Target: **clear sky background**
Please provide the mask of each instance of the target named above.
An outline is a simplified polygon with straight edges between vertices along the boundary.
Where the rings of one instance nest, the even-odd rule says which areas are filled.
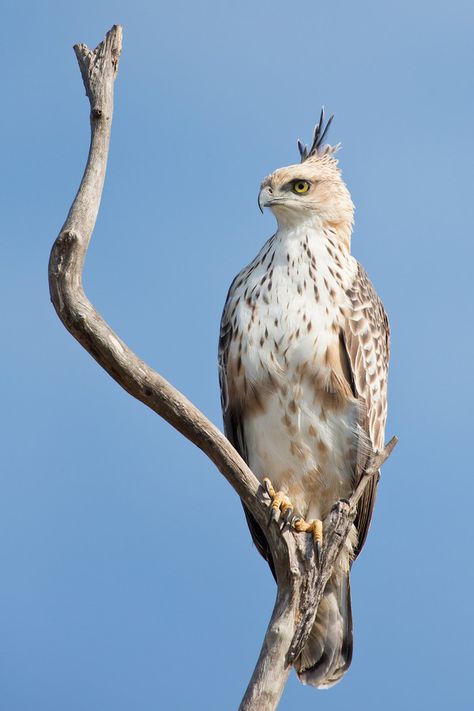
[[[86,266],[85,285],[90,298],[123,339],[220,425],[216,356],[219,319],[229,283],[237,271],[252,258],[275,228],[271,214],[259,215],[256,199],[260,180],[275,168],[297,161],[296,138],[309,140],[322,103],[336,115],[330,138],[344,145],[338,157],[357,208],[352,250],[367,269],[386,306],[393,330],[388,436],[397,433],[401,442],[384,470],[369,540],[352,573],[355,644],[353,666],[338,687],[320,693],[290,678],[279,708],[323,711],[473,708],[472,406],[473,320],[473,63],[474,6],[470,0],[435,1],[235,2],[87,1],[4,4],[0,34],[2,60],[1,171],[2,434],[0,488],[0,708],[5,711],[154,711],[162,709],[217,711],[236,709],[255,663],[276,593],[270,571],[253,548],[236,495],[207,459],[154,414],[121,390],[63,329],[48,300],[47,271],[48,253],[78,186],[89,146],[88,106],[72,47],[76,41],[95,46],[114,22],[124,24],[124,45],[118,78],[110,160],[102,206]]]

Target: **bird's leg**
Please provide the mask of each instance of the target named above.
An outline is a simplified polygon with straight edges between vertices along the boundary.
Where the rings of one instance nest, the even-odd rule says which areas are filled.
[[[282,521],[282,530],[285,525],[291,523],[293,519],[294,506],[288,496],[282,491],[275,491],[271,481],[267,476],[263,480],[264,487],[271,500],[269,524],[273,520],[277,520],[277,512],[280,512],[280,517]]]
[[[319,563],[323,542],[323,524],[321,520],[317,519],[313,519],[308,522],[301,518],[297,518],[293,523],[294,527],[297,532],[308,532],[312,533],[316,551],[316,556]]]
[[[271,500],[269,524],[273,520],[277,520],[278,512],[282,521],[282,531],[286,524],[291,524],[297,532],[308,532],[312,534],[315,545],[317,559],[319,562],[323,541],[323,525],[321,520],[317,519],[313,519],[308,522],[300,516],[294,514],[294,507],[288,496],[282,490],[276,492],[271,481],[267,476],[263,480],[263,485]]]

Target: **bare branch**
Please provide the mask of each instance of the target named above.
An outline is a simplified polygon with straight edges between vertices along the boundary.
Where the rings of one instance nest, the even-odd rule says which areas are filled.
[[[257,479],[223,434],[183,395],[128,348],[103,319],[85,295],[82,284],[84,261],[99,209],[106,169],[113,110],[114,83],[122,46],[122,28],[115,25],[94,51],[81,44],[74,47],[91,108],[91,145],[85,171],[78,191],[65,222],[52,248],[49,264],[49,280],[51,299],[58,315],[66,328],[119,385],[162,417],[187,438],[207,454],[243,501],[259,524],[266,532],[277,574],[278,590],[276,602],[255,670],[240,707],[241,711],[272,711],[277,706],[292,664],[301,652],[317,613],[317,608],[335,561],[344,543],[356,513],[356,504],[369,480],[388,456],[396,443],[393,439],[381,454],[374,454],[371,470],[362,479],[350,503],[339,502],[333,510],[325,531],[325,540],[318,568],[311,537],[291,530],[280,531],[277,521],[267,527],[269,498]]]
[[[85,257],[98,212],[106,169],[113,109],[113,89],[121,48],[122,28],[115,25],[93,52],[84,45],[75,45],[75,50],[91,106],[91,144],[87,163],[80,187],[66,220],[52,249],[49,265],[49,280],[51,299],[59,317],[68,330],[111,376],[128,392],[159,414],[207,454],[260,521],[264,524],[262,504],[255,504],[259,482],[222,433],[188,400],[130,350],[102,318],[85,295],[82,285],[82,274]]]

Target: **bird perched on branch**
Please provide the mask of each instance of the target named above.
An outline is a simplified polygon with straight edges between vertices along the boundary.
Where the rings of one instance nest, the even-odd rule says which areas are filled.
[[[383,449],[387,403],[386,396],[389,353],[389,327],[384,308],[366,274],[350,252],[354,206],[335,159],[336,148],[323,143],[333,117],[325,124],[323,110],[310,149],[298,141],[301,163],[276,170],[262,182],[258,201],[260,208],[271,208],[279,227],[251,263],[238,274],[231,285],[222,316],[219,349],[219,369],[225,433],[258,478],[263,482],[272,500],[271,511],[298,531],[312,533],[317,547],[322,545],[325,521],[336,501],[350,496],[367,467],[371,452]],[[355,522],[325,590],[312,633],[294,666],[302,682],[325,688],[337,682],[350,665],[352,653],[352,624],[349,578],[350,566],[365,542],[375,500],[378,477],[373,477],[359,502]],[[247,519],[255,545],[275,572],[264,532],[246,509]]]

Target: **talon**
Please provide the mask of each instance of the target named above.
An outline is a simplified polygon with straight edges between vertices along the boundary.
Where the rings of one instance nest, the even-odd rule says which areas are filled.
[[[268,525],[270,525],[272,521],[276,521],[278,517],[277,509],[272,507],[270,510],[269,520]]]
[[[300,520],[301,520],[300,516],[296,515],[293,515],[290,522],[290,526],[296,530],[296,523]]]
[[[281,529],[282,531],[292,518],[294,509],[293,505],[288,496],[282,491],[275,491],[271,481],[268,477],[265,477],[262,482],[266,492],[271,499],[270,511],[268,525],[277,520],[279,515],[282,524]]]
[[[296,517],[293,522],[295,530],[298,532],[307,532],[310,528],[310,524],[307,523],[304,519],[300,517]]]
[[[323,538],[323,525],[321,520],[316,519],[311,522],[314,541],[322,548]]]
[[[284,496],[283,492],[279,491],[274,495],[273,500],[271,506],[272,509],[276,510],[280,510],[284,502]]]
[[[308,522],[301,518],[299,518],[294,521],[294,527],[297,532],[308,532],[312,533],[313,537],[316,547],[316,553],[319,561],[320,552],[322,548],[323,538],[323,526],[322,521],[318,519],[314,519]]]
[[[281,521],[281,525],[280,529],[282,533],[283,532],[287,526],[291,526],[291,523],[293,519],[293,509],[290,505],[286,509],[282,510]]]

